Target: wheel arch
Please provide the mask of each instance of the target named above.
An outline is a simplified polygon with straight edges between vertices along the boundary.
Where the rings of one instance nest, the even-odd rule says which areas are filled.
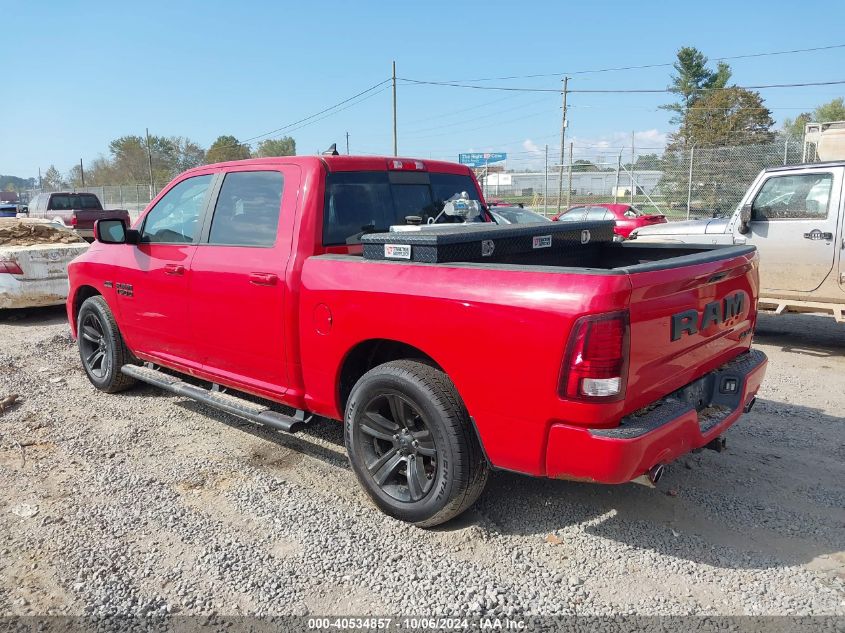
[[[404,359],[421,361],[445,372],[440,364],[426,352],[410,344],[398,340],[378,338],[365,340],[358,343],[349,350],[342,360],[338,374],[336,399],[338,410],[342,416],[353,387],[358,380],[368,371],[377,366],[391,361]]]
[[[85,284],[78,287],[75,292],[73,297],[71,319],[71,327],[74,334],[77,330],[78,315],[82,305],[88,298],[95,296],[102,296],[102,293],[98,289],[93,286]]]

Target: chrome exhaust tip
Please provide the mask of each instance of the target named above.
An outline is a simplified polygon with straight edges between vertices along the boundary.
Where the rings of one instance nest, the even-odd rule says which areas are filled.
[[[665,471],[665,467],[661,464],[657,464],[648,471],[647,476],[652,485],[656,485],[663,475]]]
[[[636,483],[651,488],[655,488],[656,484],[662,477],[665,471],[665,466],[661,464],[657,464],[650,469],[644,474],[637,477],[631,480],[631,483]]]
[[[756,403],[756,396],[755,396],[751,398],[751,399],[745,406],[743,410],[745,414],[746,413],[749,413],[752,409]]]

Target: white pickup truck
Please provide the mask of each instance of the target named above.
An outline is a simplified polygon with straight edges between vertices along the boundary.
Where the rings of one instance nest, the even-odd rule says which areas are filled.
[[[845,213],[843,209],[843,182],[845,178],[845,160],[772,168],[762,171],[745,194],[739,205],[730,217],[668,223],[640,228],[631,233],[630,239],[653,242],[674,242],[686,244],[745,244],[757,246],[760,258],[760,289],[759,307],[777,312],[822,312],[832,314],[838,322],[845,323]]]

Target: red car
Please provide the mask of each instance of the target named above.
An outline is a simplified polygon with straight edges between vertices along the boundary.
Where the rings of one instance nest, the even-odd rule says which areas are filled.
[[[202,166],[180,175],[157,196],[130,230],[122,220],[98,220],[94,245],[70,264],[67,311],[84,370],[94,387],[105,393],[122,392],[138,380],[283,432],[295,432],[316,415],[341,421],[352,471],[376,505],[389,515],[423,526],[437,525],[466,510],[482,492],[490,467],[547,477],[620,484],[645,475],[655,482],[664,465],[699,447],[721,445],[721,435],[752,405],[765,372],[766,356],[750,347],[757,316],[758,268],[755,247],[680,245],[670,250],[638,241],[616,245],[609,222],[452,225],[452,218],[483,219],[483,196],[468,167],[440,161],[357,156],[298,156],[247,160]]]
[[[628,204],[606,203],[572,206],[569,210],[553,217],[552,221],[615,220],[614,232],[621,237],[627,239],[633,230],[645,226],[668,222],[663,214],[645,214],[634,206]]]

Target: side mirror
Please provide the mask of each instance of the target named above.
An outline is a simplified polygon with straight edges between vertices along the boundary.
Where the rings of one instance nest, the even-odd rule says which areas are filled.
[[[740,212],[740,221],[738,231],[742,234],[748,233],[750,229],[749,224],[751,220],[752,208],[751,204],[746,204],[741,207]]]
[[[94,222],[94,232],[96,241],[106,244],[117,244],[134,243],[134,231],[127,229],[125,222],[121,219],[101,219]]]

